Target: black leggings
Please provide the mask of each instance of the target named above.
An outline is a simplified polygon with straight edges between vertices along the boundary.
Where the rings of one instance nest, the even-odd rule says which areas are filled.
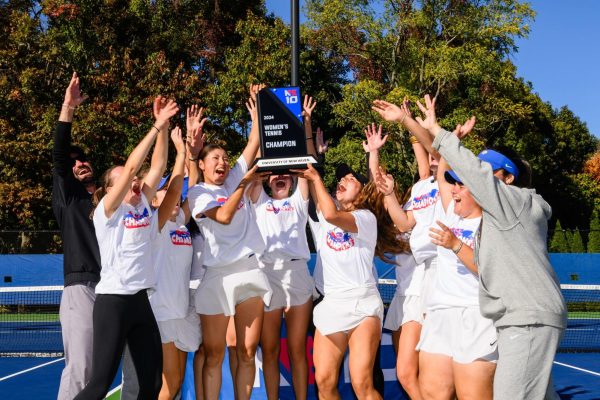
[[[157,399],[162,383],[162,347],[157,324],[149,303],[146,291],[143,290],[133,295],[97,294],[93,311],[93,357],[90,381],[83,390],[75,398],[76,400],[103,399],[108,391],[117,371],[124,347],[127,341],[138,378],[139,388],[138,399]]]

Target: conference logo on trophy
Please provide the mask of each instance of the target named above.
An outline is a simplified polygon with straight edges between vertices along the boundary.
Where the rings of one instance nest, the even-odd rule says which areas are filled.
[[[307,153],[306,139],[303,125],[300,87],[281,87],[279,88],[265,88],[259,91],[257,104],[258,108],[261,156],[257,161],[258,171],[273,171],[284,173],[292,169],[305,169],[309,163],[317,164],[315,158]]]

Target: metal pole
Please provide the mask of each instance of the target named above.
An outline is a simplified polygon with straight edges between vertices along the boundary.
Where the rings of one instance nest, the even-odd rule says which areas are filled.
[[[291,86],[299,86],[299,0],[290,0],[291,8],[291,27],[292,43],[291,66]]]

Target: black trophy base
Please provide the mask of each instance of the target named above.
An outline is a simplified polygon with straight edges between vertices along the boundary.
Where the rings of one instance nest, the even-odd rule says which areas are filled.
[[[289,173],[291,169],[306,169],[308,168],[307,164],[318,164],[317,160],[312,155],[308,155],[304,156],[283,157],[271,158],[259,158],[255,160],[255,164],[258,165],[257,172],[263,172],[268,171],[280,174],[285,174]]]

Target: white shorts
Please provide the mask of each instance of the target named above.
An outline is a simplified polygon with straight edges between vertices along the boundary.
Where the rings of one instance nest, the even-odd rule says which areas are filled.
[[[428,259],[424,262],[425,265],[423,275],[423,279],[421,289],[421,302],[422,312],[425,316],[427,313],[427,308],[428,300],[432,291],[435,290],[435,283],[437,272],[437,256],[432,258]]]
[[[478,307],[455,307],[446,309],[430,310],[424,321],[419,342],[416,349],[425,352],[446,355],[458,363],[467,364],[477,360],[496,361],[498,357],[497,346],[497,334],[496,329],[493,325],[492,320],[485,318],[481,315]]]
[[[326,294],[321,302],[314,308],[313,315],[313,321],[315,326],[323,336],[339,332],[347,332],[356,327],[367,317],[377,317],[381,322],[383,319],[383,303],[376,287],[363,288],[356,288],[343,292]]]
[[[228,266],[208,268],[197,290],[194,301],[197,313],[207,315],[214,315],[223,314],[227,316],[235,315],[235,307],[244,301],[254,297],[261,297],[265,305],[269,305],[272,293],[267,277],[258,267],[257,257],[253,256],[238,261]]]
[[[201,343],[201,334],[199,317],[197,313],[191,312],[185,318],[162,321],[157,321],[162,343],[164,344],[172,342],[174,343],[175,347],[184,352],[193,352],[197,351]]]
[[[393,331],[397,330],[407,322],[412,321],[418,322],[419,324],[423,323],[422,303],[421,302],[420,296],[405,296],[395,295],[388,309],[384,325],[384,328]]]
[[[262,262],[260,264],[260,269],[264,272],[268,279],[269,284],[272,290],[272,295],[270,304],[265,307],[265,311],[271,311],[282,308],[287,309],[290,307],[302,305],[311,299],[313,292],[314,282],[308,271],[307,262],[304,260],[295,260],[293,261],[287,261],[275,264]]]

